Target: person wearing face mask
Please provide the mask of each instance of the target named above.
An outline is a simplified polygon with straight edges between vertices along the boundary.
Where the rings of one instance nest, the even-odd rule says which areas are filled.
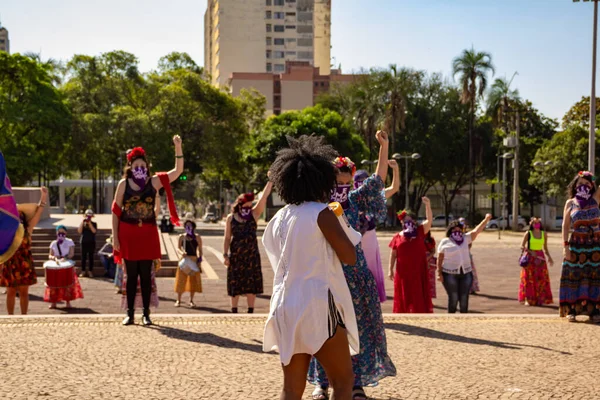
[[[28,311],[29,299],[29,287],[37,283],[37,280],[31,248],[33,230],[39,221],[46,205],[48,190],[42,186],[39,204],[16,204],[9,179],[6,173],[5,161],[0,151],[0,287],[6,288],[6,308],[9,315],[14,315],[16,297],[19,293],[19,298],[21,314],[26,315]]]
[[[269,181],[264,188],[261,197],[253,207],[254,193],[243,194],[238,197],[232,208],[231,214],[227,216],[224,240],[224,263],[227,268],[227,292],[231,299],[231,313],[238,313],[239,296],[246,295],[249,313],[254,313],[256,294],[263,294],[263,280],[260,255],[257,238],[257,221],[266,208],[267,201],[272,189],[272,182]]]
[[[356,246],[357,262],[353,265],[342,264],[343,270],[352,296],[359,333],[360,343],[360,353],[352,357],[354,380],[352,395],[352,400],[362,400],[367,398],[363,387],[375,385],[384,378],[396,375],[396,369],[387,352],[387,344],[378,289],[374,276],[369,269],[361,243]],[[333,162],[336,168],[336,179],[337,183],[330,200],[332,202],[338,202],[342,205],[346,219],[354,230],[360,231],[361,213],[369,216],[380,222],[384,221],[387,216],[385,198],[382,194],[389,166],[388,160],[389,144],[387,132],[378,131],[375,136],[380,146],[376,173],[364,180],[361,186],[353,190],[352,181],[357,169],[354,164],[348,157],[338,157]],[[328,397],[329,383],[325,371],[317,359],[313,357],[309,368],[308,381],[316,387],[312,394],[313,399],[324,399]]]
[[[518,301],[527,306],[539,306],[552,304],[553,300],[546,258],[546,256],[551,266],[554,263],[547,246],[547,233],[543,230],[541,219],[533,217],[530,222],[530,229],[525,233],[521,247],[521,251],[525,258],[521,257],[522,262],[526,261],[527,265],[521,265],[520,284],[519,288]]]
[[[387,299],[385,288],[383,266],[381,258],[379,245],[376,233],[376,222],[374,217],[364,212],[360,212],[360,232],[362,235],[361,243],[368,267],[375,278],[379,296],[381,303],[385,302]],[[396,160],[389,160],[388,163],[393,172],[393,176],[392,185],[384,190],[382,194],[386,200],[390,198],[399,191],[400,185],[400,174],[399,167]],[[365,181],[369,176],[368,172],[364,170],[359,170],[354,175],[354,181],[353,185],[355,190],[361,187]]]
[[[430,201],[426,196],[422,200],[426,208],[426,220],[419,227],[415,213],[403,211],[398,214],[398,218],[402,224],[402,231],[394,237],[389,245],[391,249],[389,269],[389,277],[394,283],[394,296],[393,313],[433,313],[433,306],[429,278],[429,267],[425,240],[430,231],[433,218]]]
[[[75,264],[73,260],[75,245],[72,239],[67,238],[67,228],[61,225],[56,228],[57,235],[57,239],[50,244],[49,261],[44,264],[46,271],[46,287],[44,295],[44,301],[51,303],[49,309],[56,309],[56,304],[65,300],[67,309],[71,307],[71,301],[83,298],[83,294],[74,266]]]
[[[448,296],[448,313],[456,313],[459,303],[460,303],[460,313],[468,313],[468,303],[473,279],[472,270],[472,265],[470,257],[469,245],[473,243],[492,217],[491,214],[487,214],[484,220],[473,230],[465,234],[463,231],[463,225],[457,220],[450,223],[447,229],[446,237],[440,241],[438,248],[438,258],[437,262],[438,278],[443,284]]]
[[[139,277],[143,306],[143,314],[142,321],[143,325],[152,325],[150,318],[150,305],[152,293],[152,274],[155,262],[161,258],[161,248],[159,235],[156,219],[155,205],[158,191],[164,187],[171,219],[175,225],[179,225],[179,220],[170,184],[180,176],[184,167],[182,144],[181,138],[176,135],[173,139],[175,150],[175,167],[167,173],[161,173],[151,176],[149,172],[149,165],[144,149],[140,147],[135,148],[127,154],[127,164],[123,178],[118,184],[112,208],[113,216],[113,232],[115,260],[117,264],[124,263],[126,276],[127,317],[123,321],[123,325],[132,325],[134,321],[134,314],[138,279]]]
[[[562,232],[564,248],[563,252],[564,260],[562,266],[560,285],[560,317],[567,317],[569,322],[575,322],[577,315],[588,315],[592,323],[600,323],[600,253],[598,249],[600,245],[600,212],[599,208],[600,194],[595,185],[596,178],[590,171],[580,171],[567,187],[567,194],[569,198],[566,202],[564,210]],[[573,232],[568,236],[572,226]]]
[[[190,292],[190,307],[195,307],[193,300],[195,293],[202,293],[201,269],[202,257],[202,238],[195,232],[196,224],[193,220],[189,219],[184,222],[185,233],[179,236],[178,249],[181,258],[176,272],[175,285],[175,291],[178,297],[174,307],[179,307],[180,305],[183,293]]]
[[[78,232],[81,236],[80,239],[80,243],[82,255],[81,266],[81,272],[80,277],[86,276],[86,262],[89,262],[89,270],[87,270],[87,276],[91,278],[93,277],[93,270],[94,256],[96,245],[96,241],[97,223],[93,221],[94,214],[92,210],[86,210],[84,218],[78,228]],[[107,273],[103,276],[108,277]]]

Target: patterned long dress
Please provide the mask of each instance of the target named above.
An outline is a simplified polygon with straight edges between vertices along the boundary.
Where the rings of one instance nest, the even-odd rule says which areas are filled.
[[[343,269],[353,300],[359,334],[360,346],[360,353],[352,357],[353,369],[355,376],[354,386],[374,386],[383,378],[396,375],[396,369],[387,352],[387,343],[377,286],[373,275],[368,268],[361,244],[356,246],[357,254],[357,264],[352,266],[343,264]],[[376,174],[367,179],[360,188],[349,193],[349,207],[345,212],[346,217],[353,228],[358,231],[360,227],[359,212],[365,212],[381,220],[387,216],[387,210],[381,192],[384,186],[382,179]],[[310,383],[325,386],[329,384],[325,371],[314,357],[311,361],[308,377]]]
[[[35,271],[31,248],[32,243],[30,233],[26,230],[21,244],[19,248],[11,258],[5,263],[0,266],[0,287],[9,287],[30,286],[37,283],[37,277]]]
[[[257,224],[254,218],[246,222],[239,222],[234,216],[231,221],[232,237],[230,248],[230,266],[227,270],[227,286],[228,296],[233,297],[248,294],[263,294],[263,277],[261,267],[261,262],[257,238]]]
[[[569,240],[570,258],[563,261],[560,285],[560,317],[568,315],[571,308],[575,308],[576,314],[587,314],[592,312],[596,306],[600,304],[600,210],[596,201],[592,199],[586,207],[581,207],[576,200],[572,200],[570,213],[573,227],[573,232]]]

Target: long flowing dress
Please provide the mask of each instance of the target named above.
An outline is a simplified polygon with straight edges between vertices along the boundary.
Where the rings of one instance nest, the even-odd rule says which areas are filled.
[[[529,257],[529,264],[525,267],[521,267],[518,301],[522,303],[526,302],[533,306],[539,306],[552,304],[553,300],[548,269],[546,259],[543,250],[543,245],[546,238],[542,230],[542,238],[538,241],[542,250],[533,248],[531,244],[532,241],[530,232],[530,247],[534,255]]]
[[[595,200],[591,199],[586,206],[581,207],[576,200],[572,200],[570,213],[573,227],[573,232],[569,240],[570,258],[563,261],[560,285],[560,316],[565,317],[573,306],[577,314],[587,314],[593,311],[594,307],[600,302],[600,211]]]
[[[427,252],[425,244],[424,228],[420,225],[417,230],[417,236],[411,239],[399,234],[395,235],[390,244],[390,248],[396,251],[396,271],[394,277],[394,294],[393,313],[432,313],[433,311],[429,279],[429,264],[427,258]]]
[[[363,235],[361,243],[368,267],[375,279],[378,291],[380,302],[385,302],[387,299],[385,288],[385,278],[378,240],[377,239],[375,219],[372,217],[364,214],[360,216],[361,220],[361,232]]]
[[[373,386],[386,377],[396,375],[396,368],[388,355],[386,337],[377,286],[373,275],[368,268],[361,244],[356,245],[357,255],[357,265],[343,265],[343,271],[352,296],[358,328],[360,343],[360,353],[352,357],[353,369],[355,376],[354,386]],[[388,213],[381,192],[385,186],[382,180],[377,174],[365,180],[363,185],[359,188],[350,192],[348,196],[349,206],[345,214],[351,226],[356,230],[360,231],[360,223],[359,212],[365,212],[374,216],[379,220],[383,220]],[[322,366],[313,358],[309,367],[308,379],[310,383],[325,386],[329,385],[328,379]]]
[[[436,277],[437,266],[436,247],[436,243],[432,236],[428,235],[425,239],[425,245],[427,252],[427,257],[429,273],[429,282],[431,298],[433,299],[437,298],[436,283],[437,275]]]
[[[30,286],[37,283],[37,277],[35,271],[31,248],[32,244],[31,237],[28,231],[26,229],[20,246],[10,259],[0,266],[0,287],[9,287]]]
[[[230,266],[227,270],[227,286],[228,296],[233,297],[248,294],[263,294],[263,277],[261,267],[261,262],[257,238],[257,223],[253,218],[245,222],[240,222],[233,216],[231,221],[232,237],[230,248]]]

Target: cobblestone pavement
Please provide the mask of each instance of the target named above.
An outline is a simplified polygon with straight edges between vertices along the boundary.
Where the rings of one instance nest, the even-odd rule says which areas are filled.
[[[481,291],[478,296],[470,296],[470,311],[474,313],[540,313],[557,314],[557,305],[560,274],[561,242],[559,234],[553,232],[550,237],[550,251],[558,263],[549,270],[555,300],[555,305],[540,307],[527,307],[520,305],[517,301],[520,268],[518,264],[519,251],[522,234],[505,233],[502,240],[498,240],[497,232],[486,232],[479,237],[473,246],[473,253],[479,276]],[[196,308],[192,309],[186,306],[189,298],[186,293],[183,298],[185,304],[180,308],[173,308],[176,296],[173,290],[174,278],[158,278],[157,283],[161,303],[155,313],[221,313],[230,311],[230,301],[226,292],[226,270],[219,258],[222,251],[222,238],[218,232],[213,231],[203,237],[205,260],[209,263],[217,278],[203,274],[203,293],[195,295]],[[43,302],[44,285],[42,277],[30,290],[31,295],[30,314],[54,314],[77,313],[114,314],[121,312],[121,296],[115,294],[115,290],[110,280],[101,278],[80,278],[85,298],[71,303],[75,308],[67,311],[60,304],[58,310],[48,310],[48,304]],[[256,312],[268,313],[269,302],[272,286],[273,272],[261,244],[264,281],[264,294],[257,297]],[[385,273],[387,274],[391,233],[378,233]],[[446,313],[447,297],[442,286],[438,281],[437,286],[438,298],[434,300],[435,313]],[[387,295],[389,300],[382,305],[384,312],[392,312],[393,286],[391,280],[386,280]],[[6,314],[5,303],[5,296],[0,296],[0,315]],[[443,232],[437,231],[433,234],[438,241],[442,238]],[[246,304],[243,298],[240,303],[241,310],[245,310]]]
[[[261,344],[264,316],[206,316],[156,316],[154,327],[131,326],[122,328],[116,316],[26,317],[0,318],[0,399],[277,399],[283,382],[278,355],[263,353]],[[595,399],[600,388],[596,375],[600,348],[597,326],[582,323],[569,324],[555,316],[493,317],[480,316],[454,317],[440,316],[386,317],[388,349],[398,369],[397,377],[384,379],[376,388],[367,388],[368,396],[378,399]],[[307,387],[304,398],[309,398],[312,387]]]

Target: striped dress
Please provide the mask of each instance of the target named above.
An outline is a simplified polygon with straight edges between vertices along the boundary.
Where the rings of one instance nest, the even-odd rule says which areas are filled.
[[[573,307],[577,314],[587,314],[592,312],[596,305],[600,305],[600,210],[596,201],[592,198],[588,204],[582,207],[576,200],[572,200],[570,213],[572,222],[573,232],[569,240],[570,258],[563,261],[560,285],[560,316],[566,316]]]

